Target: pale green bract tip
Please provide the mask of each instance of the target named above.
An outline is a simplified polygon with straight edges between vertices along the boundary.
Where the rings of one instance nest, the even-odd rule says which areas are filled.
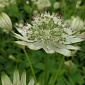
[[[26,70],[23,71],[21,78],[21,79],[20,81],[19,74],[17,67],[14,72],[13,79],[13,84],[11,81],[9,77],[3,72],[1,73],[1,77],[2,85],[39,85],[41,84],[37,83],[35,84],[34,78],[31,79],[28,84],[26,84]]]

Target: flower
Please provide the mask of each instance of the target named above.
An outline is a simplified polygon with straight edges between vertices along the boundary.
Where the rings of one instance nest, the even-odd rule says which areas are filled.
[[[48,0],[38,0],[37,5],[38,9],[41,10],[45,8],[46,7],[50,7],[51,5],[50,1]]]
[[[0,27],[4,29],[5,30],[10,31],[8,30],[12,30],[12,24],[11,20],[7,14],[2,12],[1,14],[0,12]]]
[[[21,82],[19,78],[19,73],[17,69],[17,67],[14,72],[13,79],[13,84],[12,83],[9,77],[3,72],[1,73],[1,77],[2,85],[21,85],[26,85],[26,71],[24,70],[21,77]],[[34,85],[34,82],[35,84],[33,77],[28,84],[29,85]],[[36,85],[40,85],[38,82]]]
[[[60,3],[59,2],[55,2],[53,6],[55,8],[53,9],[58,9],[60,5]]]
[[[31,25],[27,23],[26,26],[25,26],[22,28],[17,28],[17,29],[20,34],[14,33],[14,36],[22,41],[15,41],[15,43],[26,46],[31,49],[36,50],[43,48],[47,54],[48,53],[51,54],[57,52],[66,56],[70,56],[71,55],[71,51],[68,49],[74,50],[78,50],[79,48],[79,47],[71,45],[70,44],[83,41],[83,39],[77,37],[78,34],[77,31],[73,31],[71,27],[64,27],[67,25],[63,23],[65,22],[63,21],[58,13],[57,14],[53,13],[51,16],[50,13],[45,11],[45,13],[41,13],[41,14],[39,13],[35,15],[34,15],[33,19],[35,20],[32,21],[32,25]]]
[[[83,21],[80,17],[76,16],[78,17],[74,18],[71,24],[72,29],[76,31],[80,31],[84,29],[84,22]]]

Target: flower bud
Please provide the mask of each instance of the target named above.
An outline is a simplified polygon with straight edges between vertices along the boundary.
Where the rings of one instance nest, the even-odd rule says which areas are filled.
[[[33,13],[34,14],[38,13],[38,11],[36,10],[34,10]]]
[[[76,7],[77,9],[80,8],[80,5],[82,1],[80,0],[78,1],[77,2]]]
[[[29,5],[29,1],[27,0],[26,3],[28,5]]]
[[[75,31],[80,31],[84,29],[84,23],[82,19],[79,18],[81,17],[77,17],[75,18],[74,18],[71,24],[72,29]]]
[[[55,2],[54,5],[54,9],[58,9],[60,5],[60,3],[59,2]]]
[[[85,39],[85,32],[82,32],[79,37],[80,38],[81,38]]]
[[[50,1],[48,0],[38,0],[37,5],[38,9],[41,10],[46,7],[50,7],[51,5]]]
[[[3,29],[8,31],[12,30],[12,24],[11,20],[7,14],[5,13],[0,13],[0,28],[4,28]]]
[[[74,65],[74,63],[70,60],[66,61],[64,63],[67,67],[72,68]]]

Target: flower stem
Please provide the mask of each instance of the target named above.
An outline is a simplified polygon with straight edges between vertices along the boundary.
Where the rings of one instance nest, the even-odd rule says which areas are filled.
[[[51,85],[54,85],[58,76],[59,72],[60,72],[63,61],[65,57],[66,56],[63,56],[60,63],[59,67],[55,76],[54,81],[53,79],[53,84]]]
[[[36,83],[37,81],[34,71],[33,67],[30,60],[28,55],[25,49],[25,47],[23,50],[26,56],[30,66],[31,70],[35,80]]]
[[[47,55],[46,53],[45,60],[45,81],[44,85],[47,85]]]
[[[50,73],[52,73],[52,69],[54,62],[54,55],[53,53],[51,64]]]

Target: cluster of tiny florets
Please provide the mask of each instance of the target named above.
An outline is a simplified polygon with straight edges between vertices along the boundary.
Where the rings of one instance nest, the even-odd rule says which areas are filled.
[[[67,36],[71,35],[66,31],[69,31],[65,29],[69,29],[73,34],[73,32],[72,28],[68,27],[66,27],[66,24],[69,24],[67,23],[63,23],[63,19],[62,19],[60,14],[59,16],[59,13],[54,14],[54,12],[51,16],[49,12],[48,13],[46,12],[43,13],[37,13],[37,14],[33,16],[32,26],[27,23],[28,22],[24,23],[27,25],[25,26],[23,26],[22,29],[24,29],[25,28],[26,34],[27,37],[28,35],[28,40],[32,40],[36,41],[40,40],[42,43],[43,39],[45,41],[49,40],[58,42],[59,43],[65,44],[63,43],[67,40],[66,39],[65,37],[61,37],[64,35],[63,34]],[[26,28],[25,27],[27,27],[27,30]]]

